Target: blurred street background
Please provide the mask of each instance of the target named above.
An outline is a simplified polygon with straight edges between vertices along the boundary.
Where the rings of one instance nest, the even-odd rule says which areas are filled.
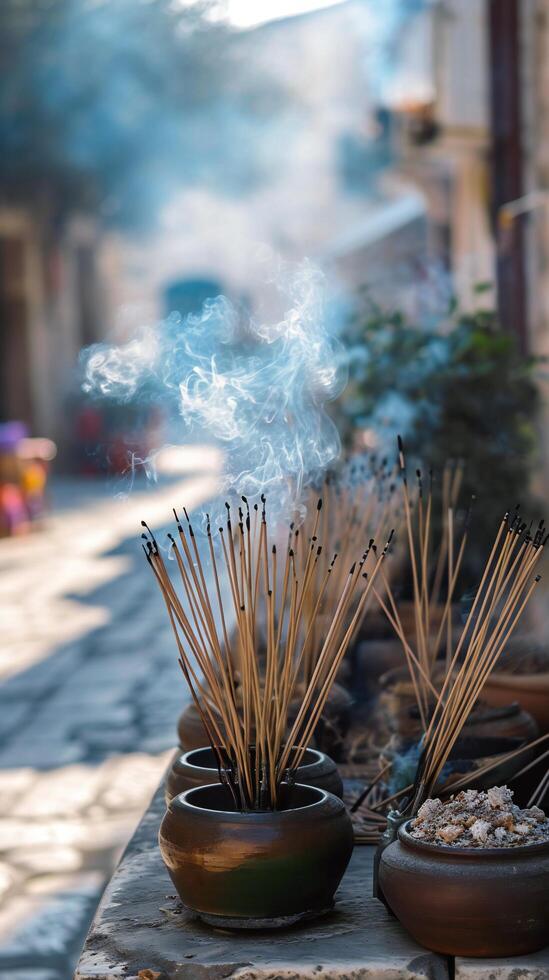
[[[272,313],[265,284],[308,259],[325,277],[331,326],[347,353],[348,385],[330,409],[346,451],[384,450],[399,430],[410,448],[437,466],[448,458],[467,459],[466,490],[482,488],[478,540],[491,536],[490,520],[510,503],[545,498],[549,465],[546,358],[549,347],[549,0],[60,0],[4,0],[0,6],[0,727],[0,980],[68,980],[104,884],[156,786],[176,742],[175,723],[185,695],[165,614],[138,545],[141,518],[160,529],[169,522],[172,505],[201,510],[214,496],[223,460],[207,433],[178,428],[161,403],[83,390],[81,350],[95,344],[131,343],[138,328],[169,318],[200,316],[206,302],[224,294],[246,321]]]

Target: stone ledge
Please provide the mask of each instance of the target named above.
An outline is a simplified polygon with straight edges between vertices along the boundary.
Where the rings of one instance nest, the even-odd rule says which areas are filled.
[[[173,894],[173,888],[161,861],[155,837],[164,807],[162,789],[158,790],[105,893],[89,933],[74,980],[219,980],[230,977],[240,980],[289,980],[311,978],[329,980],[449,980],[448,960],[418,946],[370,893],[373,847],[357,847],[337,897],[336,910],[329,915],[305,926],[272,933],[231,933],[207,928],[182,909]]]
[[[483,959],[455,957],[455,980],[549,980],[549,946],[538,953],[504,959]]]

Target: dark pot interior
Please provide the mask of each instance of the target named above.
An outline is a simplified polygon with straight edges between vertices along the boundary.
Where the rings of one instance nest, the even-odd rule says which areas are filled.
[[[482,758],[499,755],[505,753],[510,752],[519,747],[523,744],[523,740],[519,738],[497,737],[481,736],[483,737],[474,737],[464,736],[457,740],[449,756],[451,760],[461,759],[465,760]]]
[[[165,795],[167,801],[183,792],[195,787],[220,782],[220,775],[216,756],[212,748],[204,747],[178,756],[174,759],[166,777]],[[332,759],[315,749],[307,749],[302,763],[294,774],[294,782],[317,787],[333,794],[341,798],[343,793],[343,784],[336,766]]]
[[[261,811],[242,811],[237,808],[229,789],[221,784],[213,784],[191,789],[184,794],[186,804],[195,808],[225,814],[237,814],[253,819],[267,817],[276,817],[276,814],[292,810],[300,810],[321,802],[325,795],[324,791],[317,788],[304,785],[295,785],[281,784],[276,811],[269,810]]]

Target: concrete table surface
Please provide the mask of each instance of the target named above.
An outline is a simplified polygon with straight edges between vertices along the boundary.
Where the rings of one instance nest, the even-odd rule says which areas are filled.
[[[371,894],[372,847],[357,847],[337,897],[335,912],[308,924],[279,932],[241,933],[210,929],[184,911],[174,894],[173,886],[160,858],[156,837],[164,808],[163,793],[159,789],[105,892],[88,936],[74,980],[216,980],[229,977],[241,980],[290,980],[294,978],[380,980],[449,980],[447,959],[419,947]]]
[[[92,925],[75,974],[75,980],[217,980],[292,980],[303,977],[318,980],[449,980],[455,974],[455,980],[549,980],[549,949],[534,955],[503,960],[448,958],[433,953],[417,945],[378,901],[371,897],[373,847],[358,845],[337,895],[335,911],[315,922],[281,931],[256,933],[215,930],[204,925],[181,907],[161,859],[157,844],[157,832],[164,811],[163,788],[159,789],[141,822],[105,892]]]

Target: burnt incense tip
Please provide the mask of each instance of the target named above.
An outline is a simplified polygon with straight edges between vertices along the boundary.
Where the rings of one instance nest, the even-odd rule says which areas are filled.
[[[272,554],[275,555],[276,555],[277,551],[276,548],[276,544],[273,544],[272,547]]]
[[[322,552],[322,545],[320,545],[317,549],[317,558]]]
[[[322,498],[319,498],[317,504],[317,511],[320,511],[322,508],[323,502]]]
[[[254,509],[257,513],[258,509],[258,504],[256,503],[254,503]]]
[[[292,558],[294,557],[294,553],[293,549],[290,548],[289,551],[289,557]]]
[[[402,438],[399,433],[397,436],[397,443],[399,451],[400,452],[404,451],[403,450],[403,443]]]
[[[535,582],[538,583],[541,579],[541,575],[537,575],[535,579]]]
[[[226,501],[225,500],[224,505],[228,513],[230,513],[230,503]]]
[[[246,496],[245,495],[241,495],[241,498],[243,502],[247,505],[248,505],[248,500]]]
[[[183,507],[184,514],[187,521],[188,523],[189,521],[189,516],[187,511],[185,507]]]
[[[176,521],[179,525],[180,521],[178,515],[175,508],[172,508],[172,510]]]
[[[155,545],[156,545],[156,540],[154,535],[147,523],[143,520],[141,522],[141,526],[145,527]]]
[[[350,569],[349,574],[351,575],[355,572],[356,566],[356,562],[354,562]]]

